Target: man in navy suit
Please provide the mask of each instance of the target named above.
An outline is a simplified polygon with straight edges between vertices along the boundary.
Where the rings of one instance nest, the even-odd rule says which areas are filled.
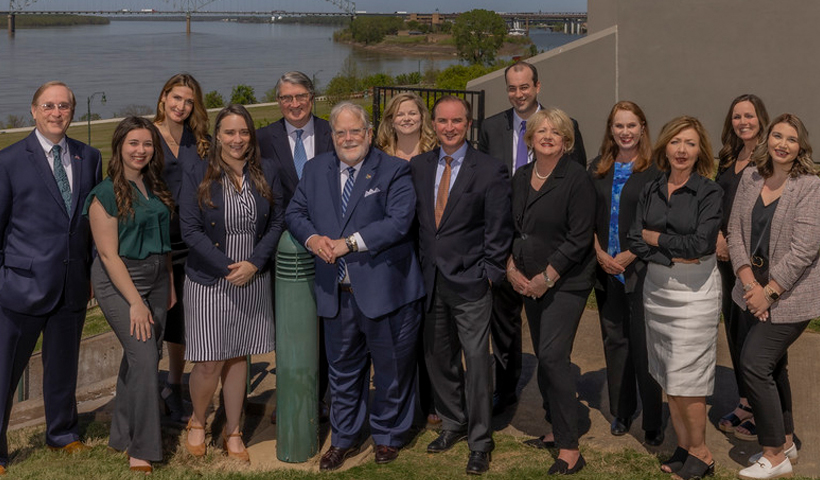
[[[423,281],[409,231],[414,218],[415,196],[408,163],[371,147],[372,133],[366,113],[361,107],[344,101],[333,108],[330,119],[336,151],[317,156],[305,166],[304,173],[286,213],[286,222],[292,235],[316,256],[315,291],[318,315],[322,318],[326,334],[325,341],[330,368],[332,446],[321,458],[320,470],[335,470],[358,450],[360,432],[368,415],[369,381],[369,355],[374,367],[375,397],[370,409],[370,431],[376,445],[376,463],[388,463],[395,459],[413,420],[415,397],[415,351],[424,293]]]
[[[80,341],[90,291],[89,270],[91,255],[91,239],[88,221],[81,213],[87,194],[101,180],[101,156],[99,151],[64,135],[74,114],[75,100],[72,91],[62,82],[49,82],[40,87],[33,96],[31,111],[37,128],[26,138],[0,151],[0,421],[0,473],[4,473],[9,459],[6,435],[15,389],[38,339],[42,332],[43,390],[47,428],[46,442],[50,448],[73,452],[87,448],[79,441],[75,395]]]
[[[314,86],[310,78],[302,72],[292,71],[282,74],[275,87],[280,110],[284,118],[257,130],[257,137],[262,157],[271,159],[276,167],[282,186],[284,206],[286,209],[302,176],[305,164],[315,156],[327,152],[333,151],[333,141],[329,123],[325,120],[312,115],[314,100]],[[328,370],[326,354],[323,341],[324,330],[320,322],[319,396],[320,400],[320,419],[327,421],[327,407],[324,401],[328,388]],[[275,424],[277,412],[274,408],[270,421]]]
[[[502,281],[513,235],[511,208],[511,185],[506,167],[501,161],[473,149],[465,139],[472,117],[470,105],[461,98],[446,96],[438,100],[432,110],[433,124],[441,147],[415,157],[410,161],[417,198],[420,256],[427,294],[424,336],[425,359],[433,389],[437,413],[442,420],[442,433],[428,447],[428,453],[439,453],[450,449],[456,443],[466,438],[471,451],[466,470],[469,474],[481,474],[489,469],[490,453],[494,447],[491,430],[491,363],[489,350],[490,318],[492,307],[492,287]],[[466,376],[462,365],[462,351],[466,361]]]
[[[280,110],[284,118],[257,130],[257,135],[261,156],[274,160],[279,172],[283,188],[283,194],[285,205],[289,204],[301,176],[305,163],[317,155],[334,150],[329,122],[312,114],[314,99],[314,85],[308,76],[301,72],[291,71],[281,76],[275,87]]]
[[[541,108],[537,98],[541,88],[536,66],[522,61],[509,66],[504,72],[508,99],[512,107],[488,118],[482,123],[478,145],[479,150],[503,161],[509,169],[511,178],[518,167],[531,163],[532,157],[522,139],[527,120]],[[524,301],[505,278],[493,291],[493,310],[491,324],[491,335],[495,367],[495,390],[493,396],[493,415],[502,414],[508,406],[518,402],[516,390],[521,373],[522,357],[522,327],[521,312]],[[573,118],[576,146],[567,156],[586,168],[586,154],[577,122]]]

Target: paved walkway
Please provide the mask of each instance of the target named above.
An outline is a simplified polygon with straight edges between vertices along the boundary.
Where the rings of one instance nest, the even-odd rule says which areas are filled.
[[[671,454],[675,446],[674,432],[667,419],[666,442],[656,449],[642,444],[643,436],[639,418],[634,421],[630,435],[615,438],[609,434],[610,417],[606,389],[605,365],[600,331],[596,310],[585,311],[581,321],[572,358],[577,371],[579,397],[581,401],[581,449],[587,446],[606,451],[628,448],[652,453],[663,452]],[[820,334],[805,333],[790,349],[790,373],[794,402],[794,413],[797,432],[803,441],[799,465],[795,467],[795,474],[820,477],[820,417],[815,412],[814,403],[820,396],[820,382],[817,359],[820,355]],[[318,456],[303,464],[291,464],[277,461],[275,453],[276,443],[275,426],[269,424],[267,418],[274,404],[275,392],[275,354],[253,357],[253,391],[249,399],[249,408],[245,430],[254,469],[285,468],[318,471]],[[715,395],[707,399],[710,424],[707,428],[707,441],[719,465],[732,469],[744,467],[748,456],[760,450],[756,443],[740,441],[719,431],[716,427],[719,417],[731,409],[738,399],[724,333],[721,325],[718,346],[718,362]],[[494,419],[495,430],[526,440],[541,435],[547,430],[535,377],[536,363],[528,330],[525,321],[524,342],[524,371],[520,385],[521,400],[516,409]],[[81,411],[106,414],[111,398],[111,382],[104,382],[79,395]],[[42,409],[35,401],[16,406],[12,416],[12,428],[42,423]],[[345,468],[372,461],[372,441],[361,454],[346,463]],[[322,427],[322,452],[328,448],[326,423]]]

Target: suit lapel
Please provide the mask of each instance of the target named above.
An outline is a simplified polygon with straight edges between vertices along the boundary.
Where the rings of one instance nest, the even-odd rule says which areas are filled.
[[[771,253],[776,251],[777,246],[781,231],[783,230],[784,217],[786,213],[792,211],[792,204],[795,200],[796,184],[796,179],[789,177],[787,180],[787,184],[781,196],[772,218],[772,223],[770,227],[770,236],[769,255],[771,259]]]
[[[319,122],[317,117],[314,117],[314,156],[330,151],[332,148],[332,134],[327,123],[323,122]]]
[[[280,122],[280,127],[272,132],[272,139],[274,150],[281,158],[281,163],[284,167],[284,173],[290,180],[292,185],[296,185],[299,180],[295,167],[284,118]]]
[[[84,163],[80,155],[81,149],[79,143],[67,138],[67,144],[71,161],[73,185],[72,194],[71,211],[70,218],[73,218],[74,215],[81,206],[78,205],[80,196],[83,168]]]
[[[567,156],[562,156],[555,168],[553,172],[541,187],[539,191],[527,202],[527,209],[537,201],[560,184],[561,179],[565,176],[566,170],[569,160]],[[533,163],[533,169],[535,169],[534,161]]]
[[[341,224],[341,197],[340,174],[340,160],[336,157],[335,153],[333,157],[334,161],[328,162],[328,168],[326,172],[327,190],[331,196],[333,206],[336,214],[332,216],[340,226]]]
[[[506,131],[501,136],[503,152],[507,152],[503,158],[509,158],[508,167],[511,177],[514,171],[515,161],[515,156],[512,150],[513,148],[513,136],[517,134],[513,125],[514,120],[513,109],[511,108],[506,111]]]
[[[59,205],[61,210],[68,216],[63,199],[56,182],[55,176],[48,163],[49,161],[38,140],[33,131],[32,134],[28,137],[27,148],[29,155],[29,160],[42,179],[53,198]]]
[[[372,179],[378,167],[379,159],[372,148],[363,161],[361,167],[356,175],[352,192],[347,205],[346,212],[342,221],[342,230],[344,230],[360,200],[363,198],[364,193],[372,182]]]

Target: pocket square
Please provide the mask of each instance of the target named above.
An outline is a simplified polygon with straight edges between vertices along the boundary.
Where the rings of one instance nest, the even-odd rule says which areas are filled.
[[[372,188],[374,189],[367,190],[364,195],[364,197],[368,197],[369,195],[374,194],[380,192],[380,189],[378,188]]]

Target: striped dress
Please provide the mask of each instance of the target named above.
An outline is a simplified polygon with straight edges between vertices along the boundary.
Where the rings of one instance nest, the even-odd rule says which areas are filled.
[[[184,289],[186,346],[185,359],[189,361],[219,361],[249,355],[265,353],[274,350],[274,329],[270,271],[263,274],[257,273],[245,286],[237,287],[223,278],[213,285],[203,285],[195,282],[186,276]],[[223,192],[226,230],[226,255],[235,261],[247,260],[252,254],[256,232],[256,205],[246,175],[241,191],[237,192],[228,178],[223,178]]]

